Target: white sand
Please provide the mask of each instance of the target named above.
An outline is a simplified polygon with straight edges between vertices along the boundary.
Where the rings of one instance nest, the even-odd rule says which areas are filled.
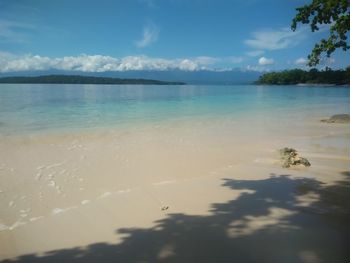
[[[224,203],[251,191],[246,189],[233,190],[223,186],[223,179],[261,180],[276,175],[288,174],[294,177],[314,178],[330,185],[341,179],[340,172],[350,170],[350,130],[348,125],[319,123],[317,119],[310,119],[303,122],[277,121],[260,115],[250,119],[240,120],[161,123],[131,130],[117,130],[83,133],[10,136],[0,138],[0,174],[1,178],[0,207],[0,260],[21,255],[82,246],[100,242],[121,243],[123,235],[115,232],[122,228],[147,228],[155,225],[155,221],[164,218],[169,214],[180,213],[192,215],[211,215],[212,203]],[[273,208],[267,216],[246,217],[244,228],[235,228],[241,221],[232,222],[227,236],[242,236],[282,221],[293,212],[285,209]],[[279,162],[278,149],[286,146],[296,148],[301,155],[309,159],[312,164],[310,168],[281,169]],[[319,199],[317,194],[309,193],[299,198],[300,205],[306,207]],[[167,205],[167,210],[160,210]]]

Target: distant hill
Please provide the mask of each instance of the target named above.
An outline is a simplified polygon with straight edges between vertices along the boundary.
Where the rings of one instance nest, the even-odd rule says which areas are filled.
[[[224,71],[206,70],[187,71],[183,70],[133,70],[121,71],[99,72],[66,71],[58,70],[34,71],[10,72],[4,73],[0,73],[0,77],[25,76],[55,75],[69,75],[90,76],[108,78],[135,79],[146,79],[176,82],[184,82],[187,84],[198,84],[213,85],[222,84],[226,85],[239,84],[250,84],[257,80],[262,73],[258,72],[238,69],[233,69]]]
[[[43,76],[18,76],[4,77],[0,78],[0,83],[6,83],[29,84],[133,84],[156,85],[184,85],[184,82],[174,82],[157,80],[149,79],[134,79],[130,78],[126,79],[119,78],[105,77],[83,76],[79,75],[45,75]]]

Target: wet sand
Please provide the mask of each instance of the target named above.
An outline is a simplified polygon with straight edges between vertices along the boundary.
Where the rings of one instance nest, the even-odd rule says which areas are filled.
[[[291,262],[330,262],[324,259],[333,258],[345,263],[348,256],[345,247],[349,238],[349,206],[343,202],[349,196],[350,154],[350,130],[347,124],[324,124],[314,117],[294,122],[263,116],[256,116],[239,119],[197,120],[160,122],[127,129],[4,136],[0,137],[0,260],[12,259],[16,262],[93,262],[157,262],[213,262],[214,258],[222,262],[230,262],[244,259],[248,262],[279,262],[289,256]],[[281,168],[278,151],[281,147],[294,147],[311,162],[311,167]],[[267,242],[276,243],[276,251],[268,246],[262,249]],[[249,254],[248,250],[254,251],[256,258]]]

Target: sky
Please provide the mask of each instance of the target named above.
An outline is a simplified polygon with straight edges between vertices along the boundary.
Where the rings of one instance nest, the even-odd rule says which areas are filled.
[[[320,32],[311,33],[310,28],[301,24],[295,32],[290,30],[291,21],[296,13],[295,8],[311,2],[303,0],[126,0],[101,0],[97,1],[77,0],[0,0],[0,73],[24,71],[46,70],[50,69],[91,72],[102,72],[136,70],[170,70],[177,69],[191,71],[203,69],[221,71],[236,69],[256,71],[267,71],[294,68],[305,68],[306,58],[315,43],[329,34],[327,26],[321,28]],[[350,52],[338,51],[328,59],[323,59],[320,67],[344,68],[350,64]]]

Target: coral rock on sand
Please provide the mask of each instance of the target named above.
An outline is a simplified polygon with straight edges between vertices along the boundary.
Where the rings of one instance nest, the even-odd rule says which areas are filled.
[[[282,162],[282,167],[287,168],[288,168],[293,165],[302,165],[306,167],[310,166],[311,165],[309,161],[306,158],[300,157],[298,153],[295,149],[286,147],[286,148],[281,149],[280,151]]]
[[[348,114],[336,114],[338,115],[334,115],[329,118],[330,119],[325,119],[321,120],[321,122],[330,123],[350,123],[350,115]]]

